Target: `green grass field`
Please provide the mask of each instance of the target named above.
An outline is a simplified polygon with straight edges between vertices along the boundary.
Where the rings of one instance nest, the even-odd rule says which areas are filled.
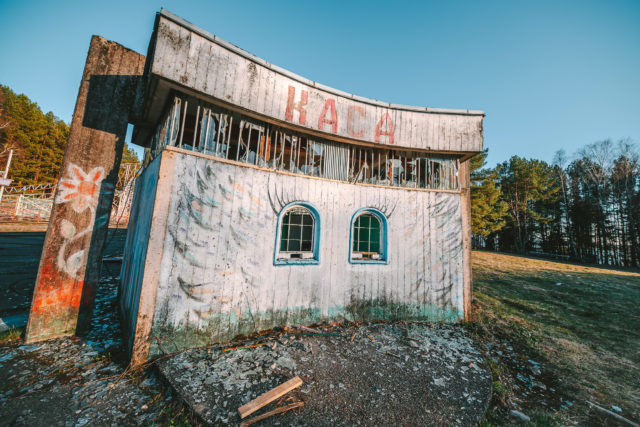
[[[620,415],[637,423],[640,419],[640,273],[562,263],[494,253],[475,251],[473,257],[474,295],[472,321],[467,325],[475,336],[486,345],[486,356],[493,372],[494,386],[493,398],[484,422],[485,426],[515,422],[508,410],[517,409],[530,416],[532,425],[625,425],[613,417],[591,407],[587,400],[610,409],[612,404],[622,409]]]

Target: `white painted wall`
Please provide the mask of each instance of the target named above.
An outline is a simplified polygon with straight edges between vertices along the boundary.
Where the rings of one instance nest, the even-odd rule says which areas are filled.
[[[358,310],[349,310],[369,303],[374,306],[363,317],[406,318],[441,320],[455,320],[463,317],[463,283],[460,193],[362,186],[307,177],[286,175],[222,162],[201,156],[174,153],[177,157],[153,321],[151,355],[158,351],[156,343],[166,341],[165,348],[182,348],[204,343],[220,341],[276,325],[359,318]],[[282,205],[296,200],[311,203],[319,212],[321,224],[320,265],[273,266],[277,217]],[[350,224],[353,214],[362,207],[374,207],[388,214],[389,262],[385,265],[350,264],[348,260]]]

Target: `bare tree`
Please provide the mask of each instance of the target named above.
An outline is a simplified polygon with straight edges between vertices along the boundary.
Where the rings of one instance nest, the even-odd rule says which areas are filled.
[[[610,264],[608,259],[610,254],[606,220],[609,215],[608,210],[608,202],[610,186],[611,182],[610,178],[613,170],[613,161],[615,156],[614,149],[614,145],[610,139],[606,139],[588,145],[579,151],[579,155],[584,159],[583,165],[586,178],[585,183],[591,187],[596,200],[598,210],[597,217],[596,236],[597,248],[600,254],[600,262],[606,264]]]
[[[567,162],[567,156],[565,151],[562,148],[555,153],[553,164],[560,180],[563,200],[563,209],[564,219],[566,223],[567,231],[573,256],[576,260],[578,257],[578,252],[575,243],[574,235],[569,214],[569,204],[567,194],[567,187],[565,170],[565,166]]]
[[[612,175],[612,184],[614,188],[614,198],[618,205],[617,214],[618,225],[616,230],[620,237],[620,241],[618,245],[618,251],[622,257],[624,265],[637,265],[638,253],[637,245],[638,241],[638,219],[637,210],[634,206],[634,196],[636,193],[636,185],[640,168],[640,157],[634,145],[630,139],[621,139],[617,145],[617,158],[614,164]],[[630,252],[630,257],[626,256]]]

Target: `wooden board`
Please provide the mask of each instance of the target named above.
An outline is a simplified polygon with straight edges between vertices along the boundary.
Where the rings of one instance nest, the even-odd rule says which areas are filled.
[[[304,402],[300,401],[294,403],[279,407],[275,409],[245,421],[240,424],[240,426],[245,427],[253,424],[257,422],[278,414],[282,413],[304,406]]]
[[[297,376],[271,390],[261,395],[255,399],[242,406],[238,410],[241,418],[244,418],[294,389],[302,385],[303,381]]]

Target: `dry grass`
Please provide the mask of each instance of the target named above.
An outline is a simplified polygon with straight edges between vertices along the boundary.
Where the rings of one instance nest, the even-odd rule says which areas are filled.
[[[640,418],[640,273],[584,266],[485,252],[473,252],[474,302],[473,322],[468,326],[488,347],[487,355],[494,373],[494,399],[486,420],[491,424],[499,424],[508,420],[508,410],[517,407],[534,414],[534,424],[577,423],[581,424],[604,423],[615,425],[612,420],[590,409],[585,400],[597,402],[606,407],[615,405],[623,409],[622,415],[637,422]],[[535,392],[522,386],[522,381],[531,371],[526,361],[533,358],[543,363],[540,378],[530,377],[547,386]]]
[[[21,335],[21,329],[12,328],[11,329],[1,332],[0,333],[0,344],[9,344],[15,342],[20,339]]]

